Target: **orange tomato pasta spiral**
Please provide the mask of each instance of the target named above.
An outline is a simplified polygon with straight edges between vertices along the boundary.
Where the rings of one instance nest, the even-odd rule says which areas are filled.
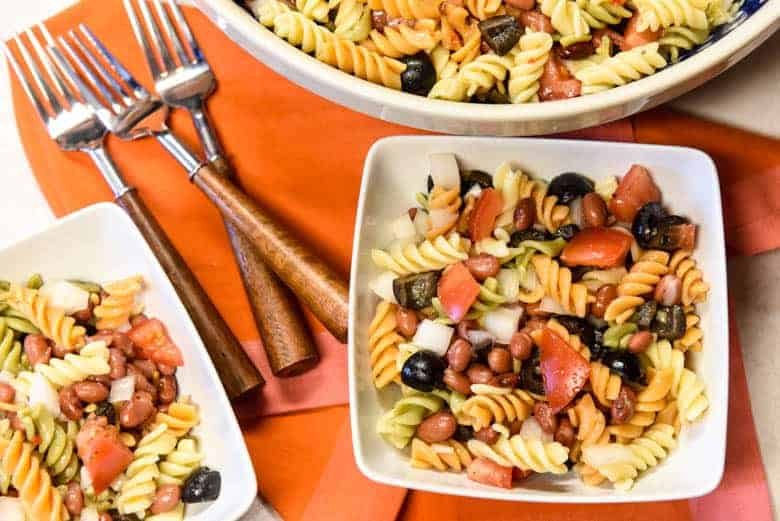
[[[569,268],[560,266],[557,261],[544,254],[535,254],[531,260],[535,272],[546,294],[562,306],[567,313],[581,317],[585,317],[589,300],[588,290],[584,284],[572,282],[572,274]]]
[[[460,190],[458,186],[448,190],[438,186],[434,186],[429,196],[428,205],[430,212],[440,212],[446,215],[447,219],[442,219],[442,225],[432,229],[427,232],[426,236],[429,240],[448,233],[453,229],[458,220],[459,212],[461,205]]]
[[[468,449],[462,444],[454,439],[450,439],[440,443],[428,444],[418,438],[414,438],[411,443],[411,458],[410,463],[412,467],[423,469],[433,469],[441,471],[451,471],[460,472],[466,469],[473,459]]]
[[[675,274],[682,282],[682,295],[681,300],[683,305],[687,306],[697,303],[701,303],[706,300],[710,285],[703,281],[703,274],[696,266],[696,262],[691,258],[692,252],[689,250],[678,250],[673,254],[669,263],[669,273]]]
[[[5,295],[5,301],[9,306],[22,314],[34,325],[40,330],[43,335],[52,340],[58,345],[70,351],[84,345],[86,331],[84,327],[76,325],[75,321],[72,317],[66,316],[61,309],[49,305],[48,300],[36,290],[23,287],[13,283]]]
[[[575,443],[570,452],[570,457],[573,461],[577,461],[581,452],[582,447],[593,445],[608,443],[610,438],[606,430],[606,421],[604,413],[599,410],[595,405],[592,396],[588,393],[579,400],[574,407],[571,407],[566,411],[570,422],[577,431]]]
[[[377,389],[381,389],[394,381],[400,384],[400,370],[397,365],[399,353],[398,345],[405,340],[397,331],[397,324],[395,316],[396,305],[387,301],[383,301],[378,304],[374,318],[369,326],[368,334],[369,339],[370,364],[374,384]]]
[[[611,302],[604,313],[604,320],[621,324],[630,319],[636,308],[642,305],[646,300],[641,296],[652,292],[662,276],[668,272],[669,253],[657,250],[649,250],[644,253],[621,280],[618,286],[618,297]]]
[[[117,281],[105,284],[101,286],[107,295],[103,297],[98,305],[94,308],[93,313],[97,320],[96,325],[97,329],[115,329],[127,323],[130,316],[138,311],[138,307],[136,303],[136,298],[143,288],[143,280],[140,274]]]
[[[591,368],[589,380],[591,388],[593,394],[602,405],[609,407],[618,395],[622,382],[620,377],[611,373],[607,367],[598,362],[591,362]]]

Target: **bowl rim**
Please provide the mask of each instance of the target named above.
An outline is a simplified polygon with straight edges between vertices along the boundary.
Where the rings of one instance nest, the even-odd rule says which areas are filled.
[[[730,363],[728,351],[730,343],[730,325],[727,320],[716,326],[718,335],[723,337],[726,349],[719,372],[714,379],[722,389],[724,398],[719,423],[715,425],[717,434],[717,452],[712,456],[719,458],[718,470],[697,480],[687,488],[674,493],[662,494],[648,492],[624,494],[614,490],[605,495],[589,496],[564,494],[552,496],[539,494],[533,491],[519,491],[515,496],[507,496],[503,490],[486,487],[478,489],[464,488],[432,482],[417,482],[411,483],[407,480],[376,472],[368,465],[364,457],[365,450],[359,435],[360,423],[356,368],[357,340],[351,332],[349,339],[348,353],[350,413],[353,453],[357,466],[363,475],[376,482],[414,490],[421,490],[435,493],[494,500],[565,504],[572,503],[610,504],[616,503],[651,502],[688,499],[704,496],[718,487],[725,472],[726,446],[730,383],[729,379]],[[550,138],[426,135],[399,135],[379,139],[370,147],[365,160],[356,215],[350,276],[349,332],[357,331],[357,292],[351,289],[357,285],[359,258],[362,246],[363,223],[368,216],[365,212],[366,195],[375,167],[376,158],[384,146],[397,142],[421,141],[447,143],[447,147],[430,146],[432,151],[446,148],[465,150],[463,143],[504,141],[519,143],[555,144],[565,146],[575,143],[579,146],[596,150],[602,147],[616,148],[675,151],[698,157],[705,162],[708,187],[717,201],[722,200],[716,165],[707,153],[692,147],[593,140],[572,140]],[[726,256],[725,241],[721,242],[715,253],[723,261],[719,273],[711,273],[710,281],[722,281],[727,292]],[[718,205],[716,209],[717,217],[711,224],[713,233],[724,239],[723,213],[722,206]]]
[[[718,41],[684,60],[647,77],[607,91],[554,102],[497,105],[466,103],[426,98],[399,91],[363,80],[324,63],[298,49],[273,33],[232,0],[194,0],[196,5],[208,14],[217,14],[217,23],[222,31],[234,30],[257,46],[269,58],[261,61],[284,76],[317,94],[365,113],[370,113],[357,102],[343,103],[334,93],[359,99],[381,108],[380,118],[389,112],[412,113],[431,120],[441,119],[469,121],[476,125],[483,123],[510,122],[571,121],[575,116],[603,112],[631,103],[639,103],[638,111],[646,107],[652,97],[683,84],[711,70],[713,75],[726,69],[721,64],[743,48],[751,50],[767,37],[780,26],[780,0],[766,0],[760,8]],[[327,89],[315,91],[303,82],[304,77]],[[569,130],[571,125],[562,125],[562,130]],[[614,119],[622,115],[618,114],[608,119]]]

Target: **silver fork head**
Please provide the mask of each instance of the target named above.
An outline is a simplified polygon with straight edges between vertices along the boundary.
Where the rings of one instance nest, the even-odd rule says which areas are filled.
[[[214,90],[216,83],[214,76],[198,45],[184,16],[175,0],[167,0],[168,10],[163,4],[162,0],[135,0],[143,20],[142,24],[134,6],[134,0],[124,0],[124,5],[137,40],[144,52],[145,57],[155,82],[155,88],[162,99],[171,106],[186,108],[201,108],[204,99]],[[156,18],[149,6],[149,2],[154,3]],[[164,28],[165,36],[163,36],[158,18]],[[173,23],[169,10],[173,17]]]
[[[25,67],[17,60],[9,46],[3,44],[4,52],[21,85],[43,122],[49,135],[63,150],[93,150],[101,146],[107,130],[94,107],[89,102],[79,84],[72,81],[72,70],[54,45],[54,41],[44,25],[38,24],[38,31],[43,38],[43,43],[33,29],[27,29],[24,33],[25,39],[20,33],[13,37],[14,46],[22,57]],[[30,76],[35,84],[30,83]],[[28,48],[34,49],[32,54]]]

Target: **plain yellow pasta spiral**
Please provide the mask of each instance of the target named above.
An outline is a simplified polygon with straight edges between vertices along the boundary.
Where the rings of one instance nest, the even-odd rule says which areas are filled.
[[[606,419],[604,413],[595,406],[592,396],[586,393],[575,405],[566,410],[569,419],[573,427],[576,428],[576,441],[570,452],[570,456],[573,461],[577,461],[581,452],[582,447],[586,447],[592,445],[604,444],[609,442],[609,435],[606,431]]]
[[[178,443],[175,450],[169,453],[159,464],[160,475],[158,480],[160,485],[168,484],[183,485],[184,482],[200,464],[203,459],[203,454],[197,449],[197,445],[194,439],[190,438],[182,438]]]
[[[575,77],[582,82],[582,94],[590,94],[599,92],[637,80],[645,76],[653,74],[656,70],[667,65],[666,61],[659,52],[659,42],[652,42],[617,54],[602,61],[583,68],[575,72]]]
[[[484,20],[496,14],[502,6],[502,0],[465,0],[465,5],[472,16],[480,20]]]
[[[158,426],[163,423],[167,426],[168,432],[177,438],[181,438],[190,432],[199,422],[199,412],[197,406],[185,400],[179,400],[169,405],[167,412],[158,412],[155,418],[154,425]]]
[[[136,299],[143,288],[143,278],[139,275],[102,285],[105,295],[94,309],[93,313],[97,321],[95,326],[99,329],[115,329],[127,323],[130,316],[139,311]]]
[[[658,41],[660,46],[661,53],[665,55],[671,63],[675,63],[679,61],[681,51],[687,51],[706,42],[710,35],[709,29],[694,29],[682,26],[672,26],[665,29],[661,37]]]
[[[551,18],[552,27],[564,37],[568,37],[574,40],[584,37],[590,33],[590,29],[583,11],[574,0],[542,0],[540,6],[542,13]]]
[[[361,0],[340,0],[336,16],[334,20],[334,34],[340,37],[356,42],[362,41],[369,37],[372,28],[371,23],[371,16],[370,9]]]
[[[521,37],[513,53],[513,64],[509,71],[508,93],[512,103],[539,102],[538,91],[540,87],[539,79],[541,78],[545,65],[548,60],[553,43],[553,39],[549,34],[541,32],[527,33]]]
[[[495,87],[500,91],[504,89],[504,81],[512,64],[512,59],[507,56],[499,56],[493,53],[487,53],[479,56],[461,67],[459,77],[466,85],[466,92],[467,96],[471,96],[478,92],[486,92]]]
[[[142,518],[148,508],[152,505],[157,487],[157,480],[160,474],[157,464],[161,456],[171,453],[176,445],[176,437],[169,432],[166,425],[160,424],[140,440],[134,451],[132,461],[125,471],[125,479],[122,484],[121,490],[116,499],[117,510],[122,514],[135,514]]]
[[[468,257],[469,241],[452,231],[447,237],[439,236],[432,240],[427,240],[419,245],[397,242],[391,245],[387,252],[376,248],[371,251],[372,259],[378,267],[392,271],[399,275],[404,275],[428,271],[441,270],[447,266],[464,260]]]
[[[595,29],[602,29],[609,25],[619,24],[624,18],[629,18],[633,15],[632,11],[623,6],[611,0],[577,0],[577,4],[581,8],[583,15],[589,26]]]
[[[702,272],[696,267],[696,263],[691,257],[691,251],[687,250],[678,250],[673,254],[669,264],[669,272],[675,274],[682,282],[682,292],[681,301],[684,306],[688,306],[697,303],[705,302],[710,285],[704,282]]]
[[[384,11],[389,18],[420,19],[436,19],[440,16],[439,7],[441,0],[369,0],[368,4],[371,9]]]
[[[411,458],[410,463],[412,467],[423,469],[433,469],[441,471],[452,470],[450,471],[460,472],[466,469],[472,460],[471,455],[466,447],[458,441],[451,439],[441,443],[428,444],[417,438],[413,438],[411,444]]]
[[[436,23],[432,20],[418,20],[414,27],[403,24],[393,27],[385,27],[382,32],[375,29],[370,32],[369,36],[371,43],[368,48],[390,58],[400,58],[406,55],[412,55],[422,50],[431,51],[437,44],[439,40],[439,35],[436,30]]]
[[[397,325],[395,316],[396,306],[389,302],[383,301],[378,304],[375,315],[368,329],[369,341],[370,363],[374,385],[380,390],[393,381],[400,383],[400,369],[397,363],[399,352],[398,345],[405,340],[397,331]]]
[[[492,387],[470,397],[462,404],[461,415],[468,420],[475,431],[480,430],[494,423],[510,423],[517,420],[524,420],[530,415],[533,408],[534,400],[532,396],[525,391],[518,389]]]
[[[652,292],[662,276],[668,272],[669,255],[665,252],[658,250],[649,250],[644,253],[621,280],[617,290],[618,296],[608,306],[604,315],[605,320],[622,324],[630,319],[637,307],[641,306],[646,301],[642,296]]]
[[[330,10],[328,1],[324,0],[296,0],[295,3],[298,11],[308,18],[310,18],[323,23],[328,21],[329,10]]]
[[[484,457],[491,460],[500,465],[507,467],[517,467],[523,470],[531,470],[538,473],[545,473],[563,474],[569,471],[565,463],[568,458],[568,448],[557,442],[550,442],[546,443],[539,439],[525,439],[518,435],[510,437],[502,433],[495,444],[491,445],[475,439],[468,440],[468,449],[476,457]]]
[[[459,210],[461,206],[460,187],[454,187],[451,189],[445,189],[439,186],[434,186],[429,194],[428,205],[429,211],[434,212],[443,212],[447,218],[440,221],[443,225],[430,229],[425,236],[430,240],[442,235],[445,235],[453,229],[457,221],[459,214]]]
[[[684,353],[678,349],[672,347],[668,341],[663,340],[652,344],[645,353],[650,364],[655,371],[661,371],[668,370],[672,372],[670,397],[676,401],[680,419],[685,422],[692,422],[698,419],[705,412],[709,405],[705,392],[705,387],[701,378],[692,371],[684,367],[685,359]]]
[[[636,0],[634,3],[641,17],[638,27],[639,30],[649,29],[653,31],[672,26],[683,26],[695,29],[709,29],[709,24],[705,10],[707,3],[691,0]]]
[[[569,268],[560,266],[558,262],[547,255],[541,254],[535,254],[531,260],[534,270],[542,286],[545,290],[545,294],[562,306],[566,313],[575,315],[579,317],[585,317],[587,310],[587,305],[590,299],[587,288],[584,284],[572,282],[572,274]]]
[[[9,289],[8,293],[4,295],[5,302],[12,308],[22,314],[46,336],[60,346],[70,350],[80,347],[85,343],[85,328],[76,325],[75,321],[72,317],[66,316],[62,310],[49,305],[47,299],[36,290],[23,287],[13,283]]]
[[[591,368],[589,379],[592,393],[602,405],[609,407],[619,394],[622,383],[621,378],[617,375],[611,373],[609,368],[598,362],[591,362],[590,366]]]

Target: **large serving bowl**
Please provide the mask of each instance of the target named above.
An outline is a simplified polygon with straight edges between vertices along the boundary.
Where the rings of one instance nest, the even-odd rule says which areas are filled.
[[[381,119],[413,127],[454,134],[487,135],[540,135],[579,129],[622,118],[665,102],[690,90],[713,78],[736,63],[769,37],[780,27],[780,0],[745,0],[737,17],[730,23],[719,27],[707,43],[682,56],[681,61],[647,78],[597,94],[562,101],[516,105],[489,105],[433,100],[397,91],[359,79],[321,62],[294,47],[257,22],[249,13],[231,0],[194,0],[196,5],[208,16],[233,40],[272,69],[296,83],[326,98],[350,108]]]

